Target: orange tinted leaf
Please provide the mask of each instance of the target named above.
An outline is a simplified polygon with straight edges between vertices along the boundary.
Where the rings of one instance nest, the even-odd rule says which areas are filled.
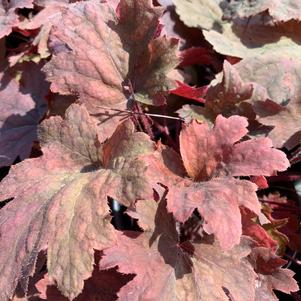
[[[146,231],[140,234],[128,233],[119,236],[117,245],[104,251],[105,256],[100,263],[101,268],[108,268],[118,265],[118,270],[123,273],[135,273],[136,277],[119,291],[118,295],[121,300],[128,300],[129,296],[133,300],[181,300],[228,301],[227,292],[231,293],[237,300],[249,300],[255,297],[255,273],[245,258],[250,251],[247,241],[243,240],[241,244],[228,252],[222,252],[217,243],[192,243],[188,242],[180,243],[179,238],[172,215],[167,213],[164,200],[157,204],[153,201],[142,201],[137,204],[136,212],[129,213],[135,217]]]
[[[108,195],[128,206],[137,199],[152,196],[152,191],[144,177],[146,167],[144,163],[138,160],[138,156],[144,152],[144,147],[125,158],[126,152],[136,145],[124,145],[122,154],[112,155],[108,163],[103,154],[103,146],[100,139],[101,133],[83,106],[71,105],[66,114],[66,121],[57,116],[44,121],[40,128],[43,156],[35,159],[26,160],[12,167],[10,174],[1,182],[0,197],[1,201],[14,196],[14,200],[1,210],[0,221],[1,242],[0,265],[2,270],[0,283],[2,299],[10,297],[20,277],[26,287],[26,280],[33,270],[37,253],[43,248],[47,248],[48,257],[47,262],[49,276],[52,281],[56,281],[58,287],[64,295],[70,298],[76,297],[81,291],[83,287],[83,280],[90,277],[93,267],[94,249],[101,250],[115,242],[114,229],[110,222],[111,218],[107,200]],[[135,142],[135,134],[132,127],[132,131],[128,131],[120,138],[121,144],[123,139]],[[144,139],[146,146],[146,152],[150,150],[152,145],[151,141]],[[130,127],[127,122],[119,126],[118,131],[122,131],[122,127]],[[12,256],[7,258],[7,249]],[[141,134],[137,135],[137,141],[141,139]],[[8,231],[13,227],[19,231]]]
[[[208,233],[215,235],[223,249],[229,249],[239,243],[242,231],[240,210],[239,206],[245,206],[258,215],[261,208],[256,195],[257,186],[249,181],[234,179],[233,176],[270,175],[276,170],[284,170],[290,165],[284,153],[271,147],[271,141],[267,138],[250,140],[239,142],[247,132],[247,119],[236,115],[226,119],[219,114],[214,128],[210,128],[207,124],[200,124],[193,122],[182,130],[180,136],[180,149],[183,162],[187,172],[191,179],[183,178],[169,172],[169,176],[162,177],[160,181],[168,187],[167,202],[167,209],[174,214],[177,220],[185,222],[196,208],[205,220],[204,230]],[[151,168],[157,169],[159,175],[163,171],[154,163]]]
[[[119,17],[115,14],[114,10],[106,3],[95,1],[82,2],[69,5],[52,34],[54,48],[59,51],[45,67],[49,79],[52,83],[51,87],[53,91],[65,94],[78,94],[81,101],[85,103],[90,112],[100,112],[97,105],[122,109],[126,109],[127,99],[130,95],[126,91],[131,80],[136,100],[155,105],[162,104],[162,99],[157,95],[168,91],[174,84],[173,80],[169,79],[167,73],[173,70],[178,63],[176,52],[178,42],[174,39],[168,39],[164,37],[154,38],[162,9],[153,7],[150,0],[137,1],[133,0],[121,0],[119,7]]]

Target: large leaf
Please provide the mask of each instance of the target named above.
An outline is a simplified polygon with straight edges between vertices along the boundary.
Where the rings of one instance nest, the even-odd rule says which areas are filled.
[[[26,287],[27,277],[32,273],[37,254],[43,248],[47,248],[47,265],[50,279],[56,282],[63,294],[72,299],[80,293],[83,287],[83,280],[90,276],[93,268],[94,249],[101,250],[111,245],[115,239],[113,227],[110,223],[111,218],[107,200],[108,195],[125,205],[129,205],[137,199],[152,196],[152,191],[144,176],[146,165],[138,160],[138,156],[153,151],[153,145],[146,135],[134,133],[133,124],[128,121],[121,125],[105,145],[100,143],[102,134],[83,106],[73,105],[66,111],[66,121],[57,116],[44,121],[40,129],[40,138],[42,142],[43,157],[26,160],[12,167],[9,175],[0,184],[0,199],[15,198],[0,211],[1,238],[0,243],[0,262],[1,272],[0,290],[1,301],[10,298],[18,280]],[[118,140],[121,144],[119,153],[111,151],[109,145]],[[139,150],[131,151],[138,143]]]
[[[235,24],[227,23],[223,25],[223,30],[220,32],[213,30],[207,31],[203,31],[205,37],[208,42],[212,44],[215,50],[220,53],[232,56],[243,58],[259,55],[269,52],[273,52],[284,55],[300,57],[300,38],[298,35],[300,28],[300,24],[296,22],[267,25],[263,23],[262,19],[258,16],[247,20],[241,20]]]
[[[119,271],[123,273],[136,273],[135,278],[120,290],[119,295],[120,300],[181,300],[228,301],[227,292],[231,293],[236,300],[253,300],[255,293],[255,273],[245,258],[250,251],[247,241],[243,240],[241,244],[229,252],[223,252],[217,243],[200,243],[180,242],[172,215],[167,213],[164,200],[157,204],[153,201],[144,201],[137,203],[136,212],[130,212],[130,215],[138,219],[139,223],[146,231],[135,238],[133,232],[130,237],[125,235],[119,236],[118,244],[104,251],[105,256],[99,264],[103,268],[118,266]]]
[[[301,108],[300,97],[301,95],[299,71],[301,66],[301,59],[278,54],[268,53],[259,57],[252,57],[244,59],[233,67],[233,72],[238,72],[242,80],[248,83],[252,83],[253,91],[251,99],[254,109],[258,116],[258,121],[263,124],[269,126],[273,126],[272,130],[268,132],[268,136],[273,140],[275,147],[284,147],[293,135],[295,138],[296,142],[290,142],[290,148],[299,143],[301,135]],[[272,102],[257,104],[256,101],[265,101],[270,99]],[[273,73],[273,77],[269,76]]]
[[[53,46],[57,53],[45,67],[49,79],[52,83],[51,87],[53,91],[65,94],[78,94],[81,102],[85,103],[89,111],[93,113],[102,112],[98,105],[116,109],[127,109],[127,100],[133,96],[136,100],[155,105],[164,103],[161,93],[165,92],[174,86],[174,81],[168,78],[168,74],[178,63],[176,52],[178,42],[174,39],[168,39],[164,37],[154,38],[162,9],[153,7],[150,0],[139,1],[135,0],[121,0],[119,7],[119,17],[108,4],[94,0],[77,3],[68,6],[58,24],[52,32]]]
[[[186,25],[193,27],[198,27],[203,29],[203,33],[207,41],[212,44],[216,51],[223,54],[242,58],[259,55],[271,51],[280,54],[286,54],[290,56],[296,56],[300,57],[300,37],[298,33],[300,30],[300,23],[292,21],[287,23],[283,22],[277,23],[270,22],[270,19],[261,15],[257,15],[252,17],[243,19],[239,18],[233,19],[233,22],[224,20],[222,15],[228,12],[229,8],[228,4],[224,1],[218,0],[213,1],[205,0],[200,1],[176,0],[175,3],[177,12]],[[288,6],[281,2],[281,6],[286,7]],[[294,13],[298,16],[298,8]],[[257,2],[255,1],[255,8]]]

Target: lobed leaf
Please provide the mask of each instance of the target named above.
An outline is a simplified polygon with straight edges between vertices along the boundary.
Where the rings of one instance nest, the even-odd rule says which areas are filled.
[[[85,103],[89,112],[94,113],[102,112],[97,105],[117,109],[127,109],[127,99],[131,96],[131,89],[133,89],[135,99],[149,104],[158,105],[163,103],[158,94],[168,91],[174,85],[174,81],[168,78],[168,72],[173,70],[178,63],[178,59],[176,54],[177,40],[163,37],[154,39],[160,16],[162,12],[161,8],[155,8],[149,0],[138,1],[130,0],[121,0],[119,7],[120,15],[116,15],[114,11],[108,4],[93,0],[85,2],[81,2],[70,5],[63,14],[59,24],[52,32],[53,46],[58,52],[44,68],[50,81],[52,90],[64,94],[78,94],[81,102]]]
[[[19,17],[17,13],[17,9],[22,8],[32,8],[33,6],[33,0],[26,0],[14,1],[3,0],[0,4],[0,39],[7,35],[11,32],[13,27],[17,26],[19,23]]]
[[[299,59],[271,53],[267,53],[259,57],[254,57],[246,58],[233,66],[226,61],[224,63],[223,73],[218,74],[215,80],[211,82],[206,95],[206,102],[204,108],[188,107],[177,112],[180,114],[191,116],[195,119],[212,121],[218,114],[222,113],[227,116],[238,114],[248,117],[252,124],[255,120],[266,126],[262,133],[272,139],[274,146],[279,147],[287,146],[289,148],[296,146],[300,140],[301,123],[300,118],[301,114],[300,107],[299,71],[300,61]],[[272,78],[270,74],[276,74]]]
[[[136,273],[135,278],[120,290],[118,295],[121,300],[143,300],[147,299],[154,300],[203,300],[209,301],[213,300],[228,301],[226,292],[230,292],[238,300],[247,300],[254,299],[255,290],[250,283],[255,284],[255,274],[250,265],[245,259],[250,251],[247,241],[243,241],[239,246],[228,252],[222,252],[218,244],[202,243],[179,242],[179,238],[172,215],[166,212],[165,201],[161,200],[159,205],[152,201],[139,202],[134,213],[130,213],[143,225],[145,232],[135,237],[133,232],[118,237],[118,245],[104,251],[104,257],[100,263],[101,268],[108,268],[118,265],[118,270],[123,273]]]
[[[261,13],[268,12],[271,17],[277,22],[285,22],[293,19],[296,20],[300,20],[301,16],[301,3],[297,0],[286,0],[282,1],[274,0],[270,1],[264,0],[257,0],[251,2],[244,0],[237,3],[237,1],[230,1],[227,8],[231,11],[231,17],[233,18],[238,17],[243,18],[247,18]]]
[[[146,148],[135,152],[127,158],[125,153],[135,146],[135,139],[140,140],[141,134],[136,135],[128,120],[116,130],[121,132],[123,127],[130,128],[120,140],[131,140],[134,144],[130,145],[124,144],[122,155],[102,151],[104,147],[98,136],[99,130],[84,107],[74,104],[66,111],[66,121],[57,116],[44,121],[41,126],[40,132],[43,148],[43,156],[35,159],[26,160],[11,168],[9,175],[0,183],[0,200],[13,197],[15,199],[2,209],[0,214],[1,250],[0,256],[1,276],[1,299],[7,300],[12,294],[18,280],[23,281],[25,288],[28,276],[32,273],[36,256],[41,249],[47,248],[47,266],[50,279],[56,282],[63,294],[71,299],[75,298],[81,291],[83,287],[83,280],[90,276],[93,268],[94,249],[102,250],[115,242],[115,234],[114,229],[110,222],[111,218],[107,200],[108,196],[117,199],[124,205],[129,205],[137,199],[152,196],[152,191],[144,177],[146,165],[138,160],[138,154],[151,150],[152,142],[144,138]],[[12,233],[11,228],[19,229]],[[11,254],[8,260],[7,251]]]
[[[184,222],[188,219],[196,208],[205,220],[204,230],[209,234],[214,233],[222,248],[226,250],[231,249],[234,245],[239,243],[242,231],[240,206],[245,206],[258,215],[261,208],[256,195],[257,186],[249,181],[236,179],[232,176],[271,175],[277,170],[284,170],[289,166],[289,162],[281,151],[271,148],[271,141],[267,138],[238,142],[247,132],[247,122],[244,117],[236,116],[225,118],[219,115],[216,120],[215,127],[211,129],[207,124],[200,124],[193,122],[182,130],[180,134],[180,149],[183,162],[190,179],[181,177],[173,173],[167,165],[164,170],[160,164],[152,164],[150,170],[154,169],[153,174],[162,175],[158,180],[168,187],[167,204],[168,210],[174,214],[177,220]]]
[[[263,300],[266,301],[268,300],[277,301],[278,299],[273,291],[276,289],[288,294],[299,290],[297,283],[293,278],[294,272],[287,269],[281,268],[286,262],[286,261],[275,255],[269,249],[262,247],[255,247],[250,255],[250,260],[252,264],[257,272],[259,277],[257,281],[255,301]]]
[[[176,11],[182,20],[187,26],[192,27],[200,27],[207,30],[214,28],[215,29],[219,29],[221,26],[222,10],[219,5],[221,1],[219,0],[207,1],[209,0],[172,0],[176,7]]]
[[[215,127],[210,130],[207,124],[198,124],[195,122],[183,129],[180,136],[180,148],[185,167],[190,177],[197,180],[206,180],[213,176],[225,175],[229,176],[271,175],[276,170],[282,171],[288,169],[289,163],[284,153],[278,150],[272,148],[272,142],[267,138],[259,138],[237,143],[248,132],[246,128],[248,124],[244,117],[236,116],[225,118],[219,115],[216,120]],[[265,160],[258,160],[259,156],[266,158]]]
[[[47,93],[48,87],[40,70],[40,66],[33,63],[28,63],[22,66],[26,68],[23,72],[22,81],[22,85],[14,79],[1,74],[0,107],[0,166],[8,166],[12,164],[18,156],[22,160],[28,157],[31,151],[33,141],[37,139],[37,127],[40,120],[46,112],[46,106],[45,97]]]

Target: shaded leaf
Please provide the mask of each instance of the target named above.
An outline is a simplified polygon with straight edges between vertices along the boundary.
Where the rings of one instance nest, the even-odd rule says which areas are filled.
[[[255,292],[250,282],[255,285],[255,275],[249,264],[244,258],[250,251],[248,244],[245,240],[238,246],[229,252],[222,252],[217,244],[180,242],[172,215],[167,213],[163,200],[158,205],[151,201],[143,201],[138,204],[134,215],[145,229],[145,232],[135,237],[133,233],[128,238],[125,234],[118,238],[118,245],[104,251],[105,256],[100,263],[101,268],[106,268],[118,265],[118,270],[123,273],[136,273],[135,278],[119,291],[120,300],[147,300],[203,300],[209,301],[213,300],[228,301],[225,289],[229,292],[238,300],[250,300]]]
[[[74,300],[79,301],[93,301],[97,300],[102,301],[112,301],[118,299],[116,294],[121,287],[134,277],[131,275],[123,275],[117,272],[116,269],[112,269],[99,271],[95,266],[91,278],[87,279],[82,293]],[[69,298],[64,297],[56,287],[51,283],[47,274],[35,285],[40,293],[39,297],[43,300],[54,301],[67,301]]]
[[[233,20],[233,22],[223,20],[222,15],[230,9],[225,1],[216,0],[214,1],[186,1],[177,0],[175,3],[177,8],[177,12],[187,26],[202,28],[204,36],[213,46],[216,51],[220,53],[236,57],[244,58],[258,54],[262,54],[268,51],[272,51],[281,54],[298,55],[300,46],[300,38],[298,35],[300,24],[293,22],[274,24],[270,19],[260,15],[246,19],[242,19],[238,18]],[[295,13],[298,14],[298,8]],[[286,5],[281,2],[281,5]]]
[[[250,237],[255,241],[257,246],[265,247],[270,249],[274,251],[276,251],[278,245],[276,240],[273,240],[272,238],[262,226],[253,220],[256,216],[255,214],[245,209],[241,209],[242,215],[242,227],[243,235],[249,236]]]
[[[244,206],[258,214],[260,209],[256,194],[256,187],[252,182],[240,180],[223,178],[221,179],[215,179],[207,182],[203,182],[192,184],[186,187],[184,185],[171,188],[168,198],[168,207],[169,211],[173,212],[177,220],[183,222],[188,219],[196,207],[205,221],[204,229],[207,233],[215,235],[223,249],[227,250],[231,249],[234,245],[239,243],[242,232],[241,221],[239,206]]]
[[[181,51],[180,55],[181,57],[181,62],[180,66],[182,67],[189,66],[196,64],[205,65],[209,65],[214,63],[214,59],[212,51],[204,47],[192,47]]]
[[[246,18],[258,14],[262,13],[266,11],[274,20],[278,22],[287,21],[294,19],[299,21],[301,17],[301,3],[297,0],[287,0],[281,1],[275,0],[269,1],[271,0],[257,0],[252,2],[245,0],[237,2],[238,1],[230,1],[227,8],[231,11],[232,18],[238,17],[242,18]]]
[[[44,80],[43,74],[40,71],[40,67],[33,63],[27,63],[23,65],[24,68],[21,85],[14,79],[2,75],[1,81],[0,98],[0,166],[10,166],[18,156],[22,160],[28,157],[31,151],[33,141],[37,139],[37,127],[40,120],[46,111],[46,106],[45,97],[48,92],[48,85]]]
[[[285,55],[271,54],[267,53],[258,57],[245,58],[234,66],[225,61],[224,66],[223,73],[218,74],[216,80],[212,81],[207,91],[205,108],[198,110],[195,115],[199,120],[200,118],[212,120],[217,114],[222,113],[228,116],[236,114],[243,115],[249,118],[251,121],[255,119],[266,127],[264,134],[271,138],[275,147],[282,147],[288,144],[290,149],[300,142],[301,133],[301,113],[299,79],[300,60],[296,58],[290,58]],[[197,116],[200,114],[204,117]],[[294,137],[293,141],[290,139]]]
[[[189,105],[185,104],[187,105],[183,105],[181,109],[177,110],[176,112],[187,124],[193,121],[194,120],[201,122],[207,121],[211,119],[211,115],[208,119],[204,116],[206,112],[203,107],[195,105]]]
[[[298,214],[298,208],[294,202],[282,196],[278,193],[271,193],[263,197],[263,199],[268,206],[264,207],[264,212],[265,214],[271,222],[271,229],[267,229],[276,237],[273,239],[277,239],[281,242],[283,242],[283,234],[288,240],[288,245],[292,250],[301,251],[301,238],[299,233],[300,229],[300,218]],[[278,230],[275,234],[274,231],[276,229]]]
[[[222,80],[220,81],[221,74],[217,75],[217,79],[211,82],[206,95],[206,110],[216,115],[221,113],[227,115],[231,112],[233,114],[239,114],[241,110],[239,104],[244,101],[248,100],[252,97],[253,91],[253,84],[250,82],[246,82],[242,80],[240,75],[236,68],[226,61],[224,61],[222,77]]]

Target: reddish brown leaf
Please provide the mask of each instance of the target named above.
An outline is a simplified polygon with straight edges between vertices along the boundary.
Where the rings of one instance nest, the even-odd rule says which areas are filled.
[[[283,236],[283,234],[289,239],[288,245],[292,250],[301,251],[301,246],[300,225],[300,217],[298,211],[298,206],[292,201],[291,201],[285,197],[281,197],[279,193],[274,193],[266,196],[262,199],[269,205],[265,208],[264,212],[270,221],[273,226],[278,229]]]
[[[68,10],[64,12],[59,24],[52,32],[53,45],[57,53],[45,68],[49,79],[52,83],[51,87],[53,91],[65,94],[78,94],[81,102],[85,103],[89,111],[93,113],[101,112],[97,105],[122,109],[126,109],[128,97],[132,97],[130,88],[133,88],[134,96],[136,100],[155,105],[162,104],[162,98],[157,97],[174,86],[174,81],[168,78],[168,73],[179,63],[176,53],[177,41],[173,39],[161,38],[153,39],[162,10],[153,6],[150,0],[139,1],[135,0],[121,0],[120,5],[120,14],[118,18],[110,5],[93,1],[76,3],[68,6]]]
[[[211,51],[204,47],[191,47],[180,52],[181,61],[180,66],[182,67],[194,65],[194,64],[207,65],[213,64],[214,61],[213,54]]]
[[[49,276],[51,280],[56,282],[62,293],[72,299],[80,293],[83,287],[83,280],[90,276],[93,268],[93,249],[101,250],[114,242],[114,230],[110,222],[111,218],[107,200],[108,196],[118,200],[123,204],[129,205],[137,199],[152,196],[152,191],[144,176],[146,165],[138,159],[138,156],[148,152],[152,147],[152,141],[144,139],[145,149],[140,141],[142,133],[138,133],[135,140],[133,125],[128,121],[118,128],[116,134],[122,146],[122,155],[117,153],[110,154],[101,143],[102,134],[83,106],[73,105],[66,111],[66,121],[57,116],[44,121],[40,129],[40,137],[42,144],[43,156],[35,159],[26,160],[12,167],[9,175],[0,184],[0,200],[14,197],[14,200],[2,209],[0,215],[1,234],[0,247],[0,266],[2,271],[0,285],[0,295],[3,300],[11,296],[19,279],[26,288],[27,277],[32,273],[37,253],[43,248],[47,248],[48,257],[47,262]],[[131,148],[135,147],[136,141],[140,145],[138,151],[131,152]],[[131,146],[121,141],[132,141]],[[19,229],[15,231],[9,231],[13,228]],[[7,251],[11,256],[7,258]],[[126,155],[128,149],[130,155]],[[121,137],[120,132],[125,134]],[[125,132],[124,127],[128,128]]]
[[[183,130],[180,135],[181,147],[181,152],[185,167],[190,177],[199,180],[205,180],[215,175],[249,176],[252,175],[272,175],[275,170],[283,171],[288,168],[289,163],[284,153],[278,150],[272,148],[272,142],[267,138],[259,138],[237,143],[247,132],[247,122],[245,118],[237,116],[233,116],[227,119],[219,115],[216,120],[215,128],[210,129],[207,124],[199,124],[194,122]],[[259,160],[259,157],[266,158],[265,160]]]
[[[1,79],[0,99],[0,166],[10,166],[18,156],[22,160],[28,157],[31,151],[33,141],[37,139],[37,127],[40,120],[46,111],[46,107],[45,96],[48,91],[48,85],[44,80],[43,74],[40,71],[40,66],[33,63],[28,63],[23,65],[24,68],[21,85],[16,80],[0,75]]]
[[[241,220],[239,206],[245,206],[257,214],[259,214],[260,209],[260,205],[257,199],[256,192],[256,185],[248,181],[238,180],[231,178],[217,178],[207,182],[193,183],[186,183],[181,186],[171,188],[168,197],[168,210],[174,213],[176,219],[182,222],[186,221],[191,215],[196,207],[205,220],[204,229],[207,233],[215,235],[219,242],[222,248],[226,250],[231,249],[234,245],[239,243],[242,232]]]
[[[237,143],[247,132],[247,122],[245,118],[238,116],[233,116],[227,119],[219,115],[216,121],[215,127],[211,129],[207,124],[199,124],[194,122],[183,129],[180,135],[180,147],[183,163],[191,179],[184,179],[172,173],[170,169],[164,168],[159,164],[151,164],[150,170],[154,169],[153,174],[162,175],[158,180],[168,187],[167,203],[168,210],[174,213],[176,219],[182,222],[187,221],[196,207],[205,221],[204,230],[208,233],[213,233],[223,248],[228,249],[239,243],[242,230],[239,206],[244,206],[259,215],[260,207],[256,194],[257,186],[249,181],[236,179],[230,176],[271,174],[276,170],[284,170],[290,165],[283,152],[271,148],[270,140],[255,139]]]
[[[175,300],[228,301],[227,293],[231,293],[235,300],[249,300],[254,298],[255,292],[255,274],[245,258],[250,252],[248,244],[245,240],[238,246],[229,252],[222,252],[218,245],[209,243],[192,244],[188,242],[180,243],[172,215],[167,213],[163,201],[158,205],[152,201],[143,201],[138,203],[135,214],[131,213],[146,231],[136,237],[123,235],[119,237],[117,246],[105,250],[105,255],[100,264],[101,268],[113,267],[118,265],[118,270],[123,273],[136,273],[135,278],[119,291],[118,296],[122,300]],[[187,252],[188,248],[192,252]]]
[[[216,80],[211,83],[206,96],[206,109],[211,111],[217,114],[221,113],[226,114],[232,111],[234,115],[235,110],[239,111],[238,105],[243,101],[250,99],[252,95],[253,91],[253,86],[251,82],[244,82],[241,78],[239,73],[231,64],[224,60],[223,72],[221,81]]]
[[[270,249],[274,251],[276,251],[278,245],[276,241],[272,239],[264,228],[260,225],[252,220],[255,216],[253,213],[247,210],[243,209],[242,212],[242,234],[250,237],[256,241],[257,245],[258,246],[265,247]]]
[[[264,176],[253,176],[249,179],[258,186],[258,189],[265,189],[269,187],[267,180]]]

